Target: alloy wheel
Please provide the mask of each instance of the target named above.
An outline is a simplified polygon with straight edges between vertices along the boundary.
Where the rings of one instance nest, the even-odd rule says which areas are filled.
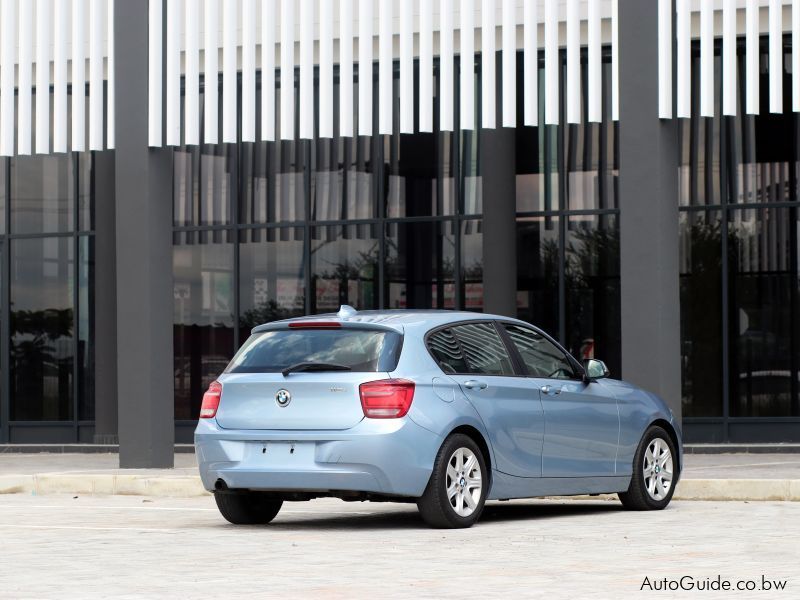
[[[665,440],[657,437],[650,441],[643,459],[643,474],[645,486],[649,495],[653,500],[660,501],[667,496],[672,485],[673,473],[673,458],[669,447]]]
[[[446,485],[447,497],[453,510],[461,517],[468,517],[477,509],[482,493],[482,475],[479,461],[475,455],[470,449],[462,447],[457,449],[450,457],[447,468]]]

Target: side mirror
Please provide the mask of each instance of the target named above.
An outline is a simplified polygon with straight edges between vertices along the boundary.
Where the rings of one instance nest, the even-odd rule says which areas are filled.
[[[610,377],[610,372],[609,370],[603,361],[595,359],[588,359],[584,361],[584,366],[586,379],[593,381],[599,379]]]

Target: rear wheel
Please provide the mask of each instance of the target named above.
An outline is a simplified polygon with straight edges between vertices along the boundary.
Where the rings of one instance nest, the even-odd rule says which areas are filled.
[[[485,460],[479,447],[470,437],[462,434],[456,434],[447,438],[438,453],[430,480],[422,496],[418,500],[417,504],[423,520],[430,526],[438,528],[462,528],[469,527],[477,521],[483,509],[487,492],[488,476]]]
[[[634,460],[632,478],[627,492],[617,494],[624,507],[631,510],[659,510],[664,508],[669,504],[674,492],[674,484],[678,473],[676,472],[677,458],[675,446],[671,438],[663,428],[654,425],[646,431],[639,445]]]
[[[271,498],[262,493],[245,491],[239,492],[214,492],[215,500],[218,508],[223,517],[232,524],[242,525],[265,524],[270,522],[276,517],[282,506],[282,501]]]

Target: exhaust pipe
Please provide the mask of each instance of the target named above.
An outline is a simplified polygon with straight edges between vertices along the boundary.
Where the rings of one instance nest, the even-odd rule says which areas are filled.
[[[221,492],[229,490],[228,489],[228,487],[225,481],[220,478],[216,480],[214,487],[215,491]]]

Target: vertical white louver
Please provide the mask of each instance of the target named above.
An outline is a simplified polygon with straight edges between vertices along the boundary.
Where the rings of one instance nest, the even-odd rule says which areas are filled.
[[[333,105],[334,101],[333,94],[333,0],[320,0],[320,13],[319,26],[320,30],[319,49],[319,138],[332,138],[334,134],[333,127]]]
[[[746,23],[745,27],[746,37],[746,55],[745,60],[746,70],[745,78],[746,114],[752,114],[760,113],[759,88],[759,25],[758,20],[759,0],[746,0]]]
[[[115,149],[115,41],[114,32],[114,8],[115,0],[108,0],[107,11],[107,28],[106,32],[107,44],[107,82],[106,105],[106,143],[107,149]]]
[[[782,0],[769,0],[769,83],[770,113],[783,113],[783,76],[782,13]]]
[[[588,113],[587,118],[589,122],[602,122],[602,51],[601,28],[600,0],[588,0],[588,33],[587,37],[588,43],[588,90],[587,94],[588,104]]]
[[[185,0],[185,33],[186,39],[185,62],[185,81],[184,114],[185,126],[184,137],[186,145],[196,145],[200,143],[199,110],[199,24],[200,0]]]
[[[612,39],[611,43],[612,57],[611,61],[612,81],[611,89],[612,103],[612,121],[619,121],[620,108],[619,95],[619,25],[618,0],[611,0],[612,4]]]
[[[544,15],[545,25],[544,29],[545,39],[545,125],[559,125],[559,67],[558,32],[559,25],[558,18],[558,7],[556,2],[546,1]]]
[[[524,125],[529,126],[536,126],[538,122],[538,19],[537,8],[538,0],[524,0],[523,27],[523,56],[524,98]]]
[[[54,7],[54,41],[53,64],[53,152],[62,153],[67,152],[67,30],[70,23],[68,16],[69,12],[68,0],[55,0]]]
[[[700,114],[704,117],[714,117],[714,30],[713,26],[714,10],[713,4],[707,1],[701,3],[700,14],[701,25],[700,30]]]
[[[578,0],[567,0],[566,10],[567,24],[567,84],[566,89],[567,111],[567,122],[573,124],[580,123],[581,117],[581,102],[580,79],[581,72],[580,61],[580,17]]]
[[[722,80],[723,84],[722,93],[722,110],[724,116],[736,116],[736,92],[737,88],[736,49],[736,0],[724,0],[723,11],[723,40],[722,61],[723,73]]]
[[[682,118],[689,118],[691,114],[691,49],[690,26],[690,13],[689,0],[677,0],[676,34],[677,52],[677,117]]]
[[[673,115],[673,88],[672,83],[673,75],[672,71],[673,65],[673,33],[672,28],[673,10],[673,0],[658,0],[658,70],[659,92],[659,119],[671,119]]]
[[[16,45],[16,26],[4,28],[4,34],[0,40],[0,156],[13,156],[14,146],[14,69]],[[16,0],[3,0],[0,4],[0,18],[3,23],[16,24]]]
[[[439,38],[440,42],[439,71],[439,123],[441,131],[454,131],[454,75],[453,38],[453,0],[440,0],[440,23]]]
[[[90,103],[89,144],[89,150],[102,150],[104,137],[103,124],[103,111],[104,101],[103,78],[104,59],[103,54],[103,24],[105,23],[104,0],[92,0],[90,19],[90,90],[89,105]],[[180,135],[179,122],[177,128],[178,135]],[[176,97],[176,106],[179,101]]]
[[[358,100],[358,134],[367,136],[373,133],[372,121],[373,105],[373,65],[373,0],[359,0],[359,53]]]
[[[314,0],[300,0],[300,64],[299,97],[300,120],[299,133],[300,139],[312,139],[314,132],[314,116],[313,109],[314,105],[313,66],[313,29],[314,21],[313,4]]]
[[[399,42],[400,50],[400,101],[399,105],[400,115],[400,133],[414,133],[414,70],[413,51],[414,37],[413,24],[414,2],[407,0],[402,0],[399,4],[400,16],[400,38]]]
[[[354,81],[353,72],[353,0],[340,0],[339,63],[340,67],[339,74],[339,106],[340,110],[339,121],[339,136],[350,137],[354,136],[353,115],[354,111],[353,102],[353,85]]]
[[[204,133],[203,137],[206,144],[217,144],[219,132],[218,123],[218,88],[219,84],[218,61],[218,53],[219,43],[217,22],[219,22],[219,0],[205,0],[204,38]]]
[[[792,36],[791,34],[792,54],[791,60],[792,68],[792,110],[795,112],[800,112],[800,0],[792,0],[791,25]]]
[[[516,0],[503,0],[502,23],[502,78],[503,86],[502,101],[503,111],[502,122],[504,127],[516,127]]]
[[[419,6],[420,16],[419,51],[419,132],[433,132],[433,31],[432,0],[420,0]]]
[[[151,147],[162,146],[162,34],[163,15],[161,2],[150,2],[149,7],[148,36],[148,142]],[[75,126],[75,121],[73,112],[73,126]],[[216,0],[205,0],[210,3]]]
[[[238,88],[237,75],[237,41],[238,19],[238,2],[232,2],[228,0],[225,4],[225,9],[223,13],[223,76],[222,139],[223,143],[235,143],[237,139]]]
[[[481,36],[482,58],[482,128],[494,128],[496,124],[496,13],[495,0],[482,0],[482,32]]]
[[[181,0],[167,0],[166,23],[167,27],[166,56],[166,146],[180,146],[180,102],[181,62],[180,31]],[[92,116],[90,120],[90,148],[94,150],[95,136],[93,132],[94,116],[93,106],[94,90],[95,85],[94,76],[94,53],[90,51],[90,112]],[[94,11],[96,0],[91,0],[92,19],[94,19]],[[92,41],[91,46],[94,47],[94,31],[91,35]]]
[[[465,131],[474,129],[475,109],[474,82],[475,78],[474,59],[474,0],[462,0],[461,6],[460,41],[460,128]]]
[[[280,136],[282,140],[294,140],[294,4],[294,0],[281,0],[281,17],[280,72],[281,85],[280,102]]]
[[[392,81],[393,73],[393,47],[392,30],[393,4],[392,0],[380,0],[379,5],[379,82],[378,107],[379,112],[378,123],[378,133],[391,135],[392,131],[393,107]]]
[[[45,154],[50,152],[50,65],[52,30],[52,0],[37,0],[36,29],[36,109],[35,146],[37,154]]]
[[[261,141],[274,141],[275,137],[275,42],[276,0],[264,0],[262,4],[261,59]]]
[[[17,152],[21,155],[29,155],[31,151],[31,121],[33,40],[34,36],[33,19],[33,2],[28,1],[19,4],[19,19],[18,42],[19,48],[18,69]],[[83,0],[74,0],[76,5]]]
[[[243,142],[256,142],[256,112],[255,108],[256,94],[256,0],[243,0],[242,13],[242,96],[241,104],[242,108],[242,128],[241,137]]]

